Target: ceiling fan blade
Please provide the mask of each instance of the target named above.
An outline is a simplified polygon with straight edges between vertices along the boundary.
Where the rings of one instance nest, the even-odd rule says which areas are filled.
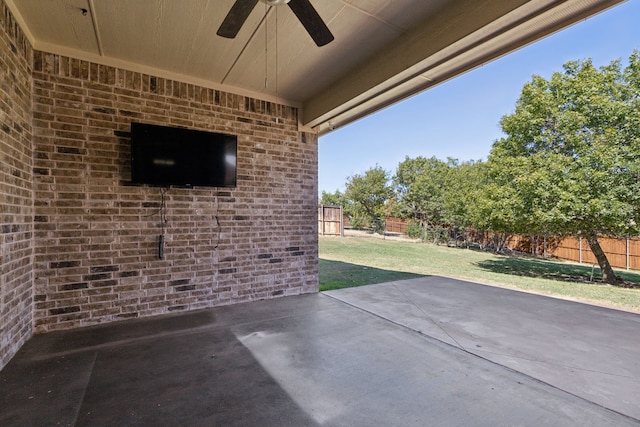
[[[246,20],[256,5],[259,0],[237,0],[234,4],[222,23],[217,32],[217,35],[227,38],[235,38]]]
[[[314,41],[319,46],[323,46],[334,40],[334,37],[315,9],[308,0],[291,0],[288,5],[307,31]]]

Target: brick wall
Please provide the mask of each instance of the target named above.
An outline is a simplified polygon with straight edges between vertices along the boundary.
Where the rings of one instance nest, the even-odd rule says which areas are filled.
[[[4,2],[0,2],[0,370],[31,335],[32,327],[32,298],[33,276],[32,220],[33,212],[31,126],[31,49],[20,29],[11,16]]]
[[[157,314],[318,291],[316,200],[317,188],[317,135],[300,132],[295,108],[152,76],[45,53],[33,51],[2,0],[0,4],[0,268],[0,370],[33,333]],[[234,189],[198,188],[172,188],[167,190],[130,184],[130,121],[180,126],[238,135],[238,186]],[[164,260],[157,257],[157,240],[164,228],[166,243]]]
[[[33,109],[35,208],[35,330],[39,332],[163,313],[317,291],[317,237],[316,220],[317,168],[317,136],[298,131],[297,109],[193,85],[35,51]],[[238,135],[238,184],[236,189],[195,188],[172,188],[165,192],[159,188],[130,185],[130,121],[181,126]],[[164,260],[157,257],[157,241],[164,225],[166,244]]]

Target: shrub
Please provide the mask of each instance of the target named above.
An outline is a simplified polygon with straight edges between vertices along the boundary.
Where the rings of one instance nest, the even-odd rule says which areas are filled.
[[[422,239],[423,238],[423,234],[424,232],[422,224],[418,222],[414,221],[410,221],[406,229],[406,235],[411,238],[417,239],[418,238]]]
[[[359,230],[365,229],[368,228],[369,224],[370,221],[368,219],[361,217],[351,217],[349,221],[350,226],[354,229]]]

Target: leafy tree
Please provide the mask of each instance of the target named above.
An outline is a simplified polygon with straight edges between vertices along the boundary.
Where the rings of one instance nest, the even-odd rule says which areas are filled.
[[[430,233],[435,241],[442,238],[442,225],[446,224],[454,228],[465,230],[470,226],[486,228],[485,218],[478,213],[486,179],[486,165],[480,161],[461,162],[449,157],[446,162],[433,158],[418,157],[413,159],[407,157],[399,165],[393,179],[398,200],[395,214],[401,217],[413,219],[412,232],[425,236]]]
[[[483,212],[492,228],[517,232],[530,231],[585,237],[598,261],[605,282],[615,284],[617,279],[598,241],[599,236],[623,237],[639,233],[640,217],[640,53],[633,52],[625,69],[618,60],[597,70],[589,60],[564,64],[564,72],[555,72],[549,80],[536,76],[524,86],[514,113],[502,117],[501,126],[507,136],[497,141],[492,148],[488,163],[490,181],[487,190]]]
[[[446,191],[444,197],[444,216],[447,222],[454,226],[462,228],[473,227],[485,229],[484,225],[480,220],[478,213],[480,199],[484,193],[484,187],[486,184],[486,164],[481,161],[470,161],[461,163],[455,159],[449,159],[449,168],[446,181]]]
[[[485,187],[487,183],[487,164],[481,161],[470,161],[461,163],[454,159],[449,159],[450,168],[447,177],[443,216],[452,229],[455,238],[464,237],[465,241],[470,237],[467,233],[471,227],[476,232],[481,232],[490,228],[487,222],[483,210],[485,199]]]
[[[333,193],[329,193],[325,191],[322,191],[321,196],[319,203],[322,205],[330,205],[343,206],[345,203],[344,196],[338,189]]]
[[[379,166],[368,169],[363,175],[357,174],[348,178],[344,195],[345,200],[352,203],[350,206],[350,211],[346,213],[357,221],[365,220],[371,225],[380,224],[381,220],[385,217],[385,203],[392,197],[393,193],[392,189],[389,184],[389,173]]]
[[[401,217],[416,219],[427,224],[442,224],[447,177],[449,165],[435,157],[427,158],[420,156],[414,159],[407,157],[399,164],[393,179],[398,199],[397,208]]]

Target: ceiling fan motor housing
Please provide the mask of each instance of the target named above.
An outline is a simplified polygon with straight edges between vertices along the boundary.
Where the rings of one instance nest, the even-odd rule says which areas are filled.
[[[291,1],[289,0],[261,0],[262,2],[268,4],[266,5],[275,6],[289,3]]]

